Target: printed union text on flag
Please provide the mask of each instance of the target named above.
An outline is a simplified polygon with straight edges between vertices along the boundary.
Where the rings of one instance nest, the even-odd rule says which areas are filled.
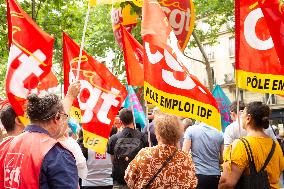
[[[135,13],[133,13],[133,5],[129,4],[125,5],[127,6],[122,7],[118,6],[114,6],[112,7],[111,16],[112,25],[115,39],[120,47],[121,48],[123,48],[122,37],[122,30],[121,26],[124,26],[127,30],[127,31],[131,33],[132,29],[137,25],[138,21],[138,15]]]
[[[32,92],[38,93],[39,89],[45,89],[49,86],[53,87],[57,85],[57,79],[51,81],[55,82],[46,83],[43,79],[47,79],[51,73],[52,60],[53,44],[54,40],[53,37],[41,30],[36,24],[22,9],[14,0],[7,0],[7,16],[8,26],[9,46],[10,48],[7,72],[6,77],[6,88],[7,96],[13,108],[23,123],[27,124],[28,120],[24,116],[24,105],[26,101],[26,97]]]
[[[142,31],[145,51],[144,54],[144,76],[145,80],[144,85],[144,96],[147,101],[159,107],[162,111],[180,116],[193,118],[221,130],[221,118],[217,103],[216,101],[208,89],[201,84],[196,77],[191,74],[184,65],[188,60],[183,55],[179,48],[178,41],[173,31],[170,26],[168,21],[158,2],[154,0],[145,0],[142,11],[143,16],[142,21]]]
[[[272,1],[268,0],[258,3],[254,0],[245,0],[247,1],[236,0],[236,59],[237,85],[241,88],[256,92],[284,95],[284,67],[282,62],[281,64],[281,59],[283,52],[279,57],[276,52],[282,51],[281,42],[283,43],[283,32],[278,32],[284,30],[284,25],[279,22],[283,20],[283,13],[280,19],[275,6],[272,6]],[[277,37],[282,40],[275,43],[275,40],[277,35],[282,35]],[[277,22],[273,22],[270,17],[273,13],[273,18],[277,20]],[[263,14],[262,7],[265,13]],[[260,3],[264,2],[263,5]]]
[[[221,114],[221,118],[222,130],[224,132],[226,128],[232,121],[230,115],[230,108],[231,103],[229,99],[226,95],[222,89],[219,85],[216,85],[216,86],[213,91],[212,94],[216,100],[218,104],[219,109]]]
[[[125,66],[127,77],[128,85],[135,86],[143,86],[144,82],[143,58],[143,47],[121,24],[122,36],[123,50],[124,56]]]
[[[109,136],[114,120],[121,105],[127,95],[127,92],[125,88],[113,74],[102,64],[96,61],[94,58],[83,51],[80,68],[80,72],[79,78],[81,85],[80,93],[73,105],[71,116],[78,116],[82,123],[84,138],[84,146],[102,154],[106,152],[106,147]],[[64,67],[64,90],[66,94],[69,84],[76,79],[75,78],[78,66],[80,47],[69,37],[64,32],[63,37],[63,45]]]
[[[192,32],[194,27],[195,17],[194,5],[193,0],[158,0],[159,3],[170,23],[177,38],[182,51],[186,48]],[[125,26],[130,33],[132,29],[136,26],[137,22],[137,18],[140,17],[140,11],[136,11],[138,7],[142,7],[144,1],[140,0],[129,0],[130,2],[126,5],[121,6],[121,4],[115,5],[112,10],[112,21],[114,30],[114,34],[117,41],[120,46],[122,46],[120,38],[121,38],[121,30],[119,26],[120,23]]]

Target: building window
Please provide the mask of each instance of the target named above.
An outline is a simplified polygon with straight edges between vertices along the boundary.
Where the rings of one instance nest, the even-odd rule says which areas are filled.
[[[265,103],[270,104],[276,104],[276,96],[273,94],[265,94]],[[268,101],[269,99],[269,103]]]
[[[208,58],[209,61],[214,61],[215,59],[214,50],[213,52],[213,47],[209,44],[204,44],[204,49]]]
[[[235,38],[234,37],[230,37],[229,40],[229,55],[230,57],[234,57],[235,55]]]

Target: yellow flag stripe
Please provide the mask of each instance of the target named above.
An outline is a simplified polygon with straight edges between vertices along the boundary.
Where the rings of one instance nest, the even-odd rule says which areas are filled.
[[[176,115],[195,119],[204,122],[210,126],[214,127],[220,131],[221,129],[221,117],[220,113],[217,108],[209,104],[206,104],[197,100],[189,98],[185,96],[168,93],[160,90],[152,86],[148,82],[144,81],[144,99],[149,102],[157,106],[164,112]]]
[[[83,130],[83,141],[84,147],[85,147],[94,151],[100,154],[104,154],[106,151],[106,150],[108,139],[95,134],[87,131],[85,130]]]
[[[237,70],[237,84],[240,88],[249,90],[254,92],[265,93],[281,95],[284,95],[284,75],[279,75],[265,74],[249,72],[241,70]]]

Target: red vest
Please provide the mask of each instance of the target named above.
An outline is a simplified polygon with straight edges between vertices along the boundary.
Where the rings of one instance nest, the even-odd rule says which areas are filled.
[[[52,138],[45,134],[33,132],[26,132],[14,138],[10,138],[2,143],[1,142],[0,149],[0,189],[11,189],[9,188],[18,189],[39,189],[39,182],[40,172],[42,161],[48,152],[57,142],[56,140]]]

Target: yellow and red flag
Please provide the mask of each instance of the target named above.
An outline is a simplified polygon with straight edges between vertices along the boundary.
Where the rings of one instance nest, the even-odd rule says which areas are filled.
[[[188,60],[183,55],[179,48],[178,41],[159,3],[155,0],[144,0],[144,3],[142,11],[142,33],[144,44],[144,76],[145,80],[144,85],[144,96],[146,100],[159,107],[163,111],[180,116],[193,118],[206,123],[209,125],[221,130],[221,118],[217,103],[216,101],[208,89],[200,83],[196,77],[189,72],[189,71],[184,65],[188,64]]]
[[[127,73],[127,77],[128,85],[135,86],[142,86],[144,85],[144,81],[143,60],[143,47],[121,24],[122,34],[122,39],[124,56],[126,73]]]
[[[98,153],[105,154],[107,143],[112,126],[113,123],[118,111],[127,95],[126,88],[119,81],[103,64],[98,62],[94,58],[83,51],[79,74],[79,78],[81,85],[81,90],[79,95],[73,105],[71,116],[75,115],[81,120],[84,136],[84,145]],[[63,37],[63,45],[64,67],[64,91],[66,92],[70,83],[75,80],[78,66],[80,47],[69,37],[64,32]]]
[[[53,46],[54,38],[43,31],[22,9],[14,0],[7,0],[7,15],[8,27],[9,45],[10,49],[6,79],[6,88],[7,96],[13,108],[24,124],[27,124],[28,120],[24,116],[24,107],[27,95],[33,92],[38,92],[39,86],[43,79],[48,77],[48,75],[51,71],[52,64]],[[58,84],[56,79],[56,83],[49,83],[50,86],[54,86]]]
[[[122,39],[122,30],[121,26],[124,26],[127,30],[127,31],[131,33],[132,29],[137,25],[139,16],[133,11],[133,6],[130,4],[128,4],[123,7],[118,6],[113,6],[111,12],[111,16],[112,26],[114,34],[114,36],[118,44],[121,48],[122,49],[123,48]]]
[[[264,1],[248,0],[244,1],[240,0],[236,0],[236,59],[237,85],[241,88],[256,92],[284,95],[284,84],[283,47],[283,32],[281,32],[284,28],[282,23],[283,18],[281,6],[275,5],[280,1],[272,1],[268,0]]]

